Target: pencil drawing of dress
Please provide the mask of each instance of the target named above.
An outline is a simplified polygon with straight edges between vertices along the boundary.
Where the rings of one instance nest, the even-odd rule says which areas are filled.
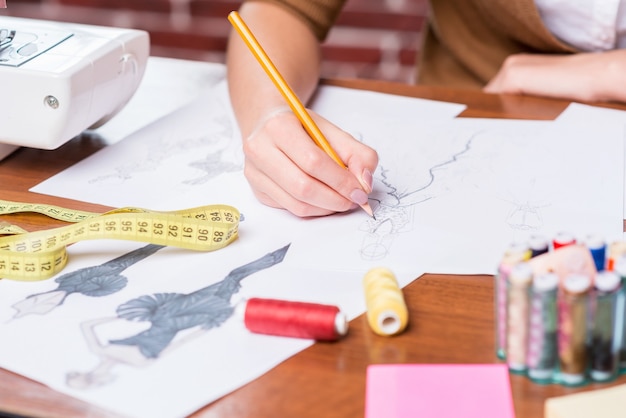
[[[121,273],[131,266],[155,253],[164,247],[160,245],[149,244],[96,266],[91,266],[63,274],[54,280],[58,285],[57,289],[30,295],[25,299],[12,305],[16,312],[13,318],[18,318],[31,314],[45,314],[62,305],[70,294],[80,294],[91,297],[104,297],[122,290],[127,285],[128,279]]]
[[[112,344],[137,346],[146,358],[156,358],[170,343],[180,331],[196,327],[206,330],[220,326],[234,313],[234,307],[230,302],[232,295],[239,291],[241,287],[241,280],[256,272],[270,267],[282,261],[289,247],[289,245],[233,270],[221,281],[188,294],[172,293],[158,293],[151,295],[145,295],[120,305],[116,312],[118,317],[131,321],[146,321],[151,323],[150,328],[136,335],[122,339],[109,341]]]
[[[290,246],[289,244],[249,263],[234,269],[221,281],[187,294],[177,293],[157,293],[138,297],[118,306],[115,317],[98,318],[81,323],[81,329],[90,351],[99,357],[99,363],[92,370],[85,372],[71,371],[66,374],[66,385],[76,389],[87,389],[110,384],[115,378],[111,369],[120,364],[140,368],[155,362],[166,351],[170,351],[209,330],[220,326],[234,314],[235,306],[231,304],[231,297],[240,290],[242,280],[254,273],[282,262]],[[120,321],[146,322],[150,324],[148,328],[131,336],[117,339],[108,339],[98,334],[98,328],[106,324]],[[192,332],[174,341],[175,337],[186,329]]]

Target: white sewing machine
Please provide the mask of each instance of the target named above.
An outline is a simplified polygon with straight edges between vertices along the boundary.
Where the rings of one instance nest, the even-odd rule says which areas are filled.
[[[147,32],[138,30],[46,21],[0,16],[0,160],[20,146],[43,149],[54,149],[87,129],[98,127],[114,116],[130,99],[139,85],[144,73],[149,54],[149,36]]]

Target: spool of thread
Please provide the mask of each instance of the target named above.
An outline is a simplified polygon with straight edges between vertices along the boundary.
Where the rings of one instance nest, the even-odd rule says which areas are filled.
[[[595,281],[595,295],[592,312],[591,346],[591,350],[590,354],[591,368],[590,374],[592,379],[598,381],[607,381],[612,379],[617,373],[619,366],[619,348],[615,339],[616,329],[616,313],[617,299],[621,285],[621,279],[615,272],[607,271],[597,273]]]
[[[535,276],[531,287],[529,325],[529,334],[527,358],[528,374],[532,380],[543,382],[551,381],[557,366],[557,293],[559,279],[556,273],[549,272]]]
[[[607,247],[606,243],[603,238],[597,235],[590,235],[585,238],[584,243],[589,250],[592,256],[597,271],[599,272],[605,270],[606,264],[606,253]]]
[[[587,366],[587,340],[588,302],[591,285],[591,278],[581,274],[571,274],[565,278],[563,285],[563,292],[558,302],[559,312],[558,344],[561,379],[565,385],[578,385],[584,383]]]
[[[626,241],[617,241],[611,243],[608,248],[607,263],[606,270],[614,270],[616,265],[618,261],[626,256]]]
[[[513,266],[518,263],[529,259],[532,255],[531,251],[526,243],[515,242],[510,244],[498,266],[497,273],[495,280],[495,314],[497,331],[496,332],[496,353],[499,359],[505,359],[506,353],[507,303],[507,285],[508,277]]]
[[[556,234],[556,235],[553,239],[553,249],[555,250],[562,247],[569,245],[575,244],[577,242],[576,241],[575,237],[571,234],[567,232],[560,232]]]
[[[523,262],[515,265],[511,270],[507,283],[508,289],[507,295],[508,299],[507,308],[507,334],[506,357],[509,369],[513,372],[523,372],[527,369],[526,361],[529,327],[529,308],[530,303],[529,294],[529,287],[532,281],[533,275],[531,267],[528,262]]]
[[[242,316],[247,329],[255,333],[279,336],[309,339],[321,341],[334,341],[347,334],[348,326],[346,316],[336,306],[313,303],[259,298],[250,298],[237,305],[238,314]]]
[[[531,251],[531,257],[535,257],[542,254],[549,252],[549,241],[545,237],[538,235],[533,235],[529,240],[528,246]]]
[[[610,260],[614,260],[614,267],[613,271],[621,278],[621,288],[617,295],[616,306],[616,333],[615,335],[616,343],[619,347],[619,358],[620,368],[624,371],[626,371],[626,247],[612,253]],[[615,249],[616,246],[612,245],[611,250]]]
[[[369,270],[363,278],[363,284],[365,295],[367,310],[367,316],[368,322],[372,330],[377,334],[384,336],[391,336],[401,333],[406,327],[408,323],[408,310],[404,300],[402,291],[393,272],[385,268],[380,267]]]

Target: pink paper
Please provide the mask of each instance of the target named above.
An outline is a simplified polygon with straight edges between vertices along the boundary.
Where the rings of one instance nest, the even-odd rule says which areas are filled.
[[[366,407],[365,418],[406,418],[410,417],[465,418],[514,418],[515,414],[512,399],[508,370],[506,364],[389,364],[387,365],[370,365],[367,370]]]

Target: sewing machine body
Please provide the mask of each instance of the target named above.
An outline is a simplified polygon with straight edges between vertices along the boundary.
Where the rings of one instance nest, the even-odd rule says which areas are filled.
[[[21,146],[43,149],[54,149],[87,129],[99,126],[114,116],[130,99],[139,85],[144,73],[149,53],[149,35],[145,31],[0,16],[0,156],[9,149]]]

